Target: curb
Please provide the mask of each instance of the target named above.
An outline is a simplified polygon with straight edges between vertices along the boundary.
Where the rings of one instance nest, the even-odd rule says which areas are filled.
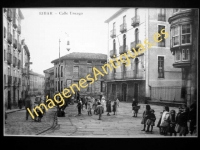
[[[18,111],[25,110],[25,108],[21,108],[23,109],[12,110],[14,111],[9,111],[7,112],[6,110],[6,114],[13,113]]]

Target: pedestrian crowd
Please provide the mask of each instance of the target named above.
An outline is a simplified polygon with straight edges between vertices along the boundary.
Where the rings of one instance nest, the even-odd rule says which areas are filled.
[[[117,97],[116,101],[115,99],[112,105],[111,103],[111,100],[108,100],[106,101],[104,96],[103,95],[101,99],[95,99],[94,97],[88,96],[87,96],[80,98],[78,94],[77,97],[77,103],[78,113],[79,117],[81,114],[81,110],[82,112],[85,106],[85,110],[87,110],[88,114],[88,116],[92,116],[92,114],[96,115],[100,115],[99,116],[98,120],[101,120],[102,115],[105,111],[107,112],[107,116],[110,116],[110,113],[113,112],[113,115],[117,115],[118,108],[119,106],[119,101]],[[92,112],[93,109],[93,114]]]
[[[159,129],[160,135],[164,135],[165,136],[169,135],[171,136],[179,134],[179,136],[185,136],[188,134],[192,135],[196,133],[196,115],[197,111],[196,110],[197,108],[196,101],[188,108],[185,104],[179,107],[179,110],[177,114],[175,110],[169,110],[169,107],[167,106],[164,107],[163,112],[160,113],[160,117],[157,126]],[[143,113],[143,117],[141,123],[142,124],[144,125],[143,129],[140,131],[150,132],[151,134],[153,130],[153,126],[155,126],[155,121],[156,119],[153,108],[152,110],[150,106],[151,105],[146,105],[146,109]]]

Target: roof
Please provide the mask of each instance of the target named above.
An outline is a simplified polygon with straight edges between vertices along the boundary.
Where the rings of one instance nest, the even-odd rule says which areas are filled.
[[[45,73],[49,73],[53,70],[54,72],[54,67],[50,67],[52,68],[49,68],[43,71]]]
[[[73,60],[105,60],[105,61],[107,60],[107,56],[106,54],[98,53],[94,53],[78,52],[74,52],[69,54],[68,54],[64,56],[60,57],[60,60],[70,59]],[[56,59],[51,62],[52,63],[54,63],[59,61],[59,58]]]
[[[44,78],[44,75],[34,72],[30,70],[29,69],[29,74],[30,74],[42,77]]]
[[[115,18],[128,9],[130,8],[122,8],[118,11],[105,21],[105,23],[108,23]]]

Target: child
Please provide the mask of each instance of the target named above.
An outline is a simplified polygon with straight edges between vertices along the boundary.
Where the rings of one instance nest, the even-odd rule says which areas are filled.
[[[87,101],[87,106],[88,116],[92,116],[91,108],[92,110],[92,108],[90,100],[88,103]]]
[[[161,136],[163,133],[163,131],[161,127],[160,126],[162,116],[163,112],[160,112],[160,118],[158,122],[157,127],[159,128],[159,132]]]
[[[176,119],[175,110],[171,110],[170,112],[169,123],[169,132],[171,137],[174,132],[175,137],[176,135],[175,127],[176,123]]]
[[[114,114],[114,116],[117,108],[117,103],[115,99],[113,106],[113,110]]]
[[[137,117],[138,110],[137,106],[138,104],[139,103],[135,101],[135,98],[133,98],[132,107],[132,111],[133,109],[134,116],[131,117]]]
[[[150,113],[151,111],[149,119],[147,121],[147,128],[146,132],[147,132],[151,132],[152,134],[153,126],[155,126],[155,122],[156,118],[154,112],[156,112],[152,109],[151,108]],[[151,126],[151,130],[149,131],[149,127]]]
[[[146,105],[146,109],[143,113],[143,119],[141,123],[142,124],[144,124],[144,126],[143,130],[140,131],[145,131],[146,126],[146,122],[150,117],[150,112],[151,114],[150,110],[150,108],[151,110],[150,105]]]

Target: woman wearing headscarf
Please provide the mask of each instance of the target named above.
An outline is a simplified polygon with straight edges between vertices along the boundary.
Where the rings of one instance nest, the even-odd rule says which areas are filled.
[[[162,129],[164,135],[168,135],[167,134],[169,127],[169,119],[170,113],[169,112],[169,108],[170,107],[166,106],[164,107],[164,111],[162,115],[160,126]]]

